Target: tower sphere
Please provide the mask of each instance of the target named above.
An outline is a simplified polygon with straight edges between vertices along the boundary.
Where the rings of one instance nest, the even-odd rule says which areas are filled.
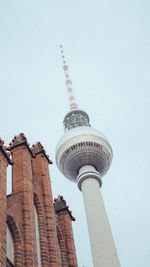
[[[70,180],[75,182],[78,175],[78,172],[81,167],[85,165],[93,165],[102,177],[106,173],[110,166],[112,159],[112,149],[106,137],[97,130],[89,126],[89,118],[86,112],[79,110],[73,110],[66,115],[64,120],[64,124],[66,131],[58,143],[56,150],[56,162],[58,167],[63,174]]]

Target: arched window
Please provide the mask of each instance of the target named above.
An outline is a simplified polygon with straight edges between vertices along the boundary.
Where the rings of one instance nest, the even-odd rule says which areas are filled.
[[[35,227],[36,241],[37,253],[38,267],[42,267],[41,262],[41,257],[40,242],[39,229],[38,216],[37,212],[36,207],[34,207],[35,219]]]
[[[14,266],[14,245],[12,236],[8,226],[7,225],[6,240],[6,251],[7,261],[7,265],[5,266]]]

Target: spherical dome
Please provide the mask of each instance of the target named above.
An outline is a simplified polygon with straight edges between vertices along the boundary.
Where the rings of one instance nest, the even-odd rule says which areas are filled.
[[[106,137],[98,131],[88,126],[82,126],[80,127],[76,127],[68,131],[63,135],[58,144],[56,150],[56,162],[58,167],[63,174],[69,179],[73,181],[77,181],[76,180],[80,167],[84,165],[93,165],[102,177],[106,173],[110,166],[112,159],[112,149]]]

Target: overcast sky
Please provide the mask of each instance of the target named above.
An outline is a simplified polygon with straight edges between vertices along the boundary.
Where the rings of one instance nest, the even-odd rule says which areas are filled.
[[[84,210],[81,192],[77,189],[77,185],[67,180],[57,169],[55,162],[55,150],[57,143],[63,132],[63,126],[62,122],[69,106],[66,92],[59,45],[61,42],[64,46],[65,54],[68,60],[78,105],[89,114],[92,126],[104,133],[108,138],[112,146],[114,154],[113,162],[107,174],[103,179],[102,193],[115,242],[122,267],[150,267],[150,156],[149,152],[150,146],[150,76],[149,72],[150,60],[150,2],[146,0],[48,0],[41,1],[37,0],[0,0],[0,136],[8,144],[16,133],[24,132],[30,144],[38,141],[42,142],[54,163],[50,168],[54,198],[59,194],[63,195],[72,210],[77,222],[73,223],[76,248],[78,257],[79,267],[92,267],[91,255]]]

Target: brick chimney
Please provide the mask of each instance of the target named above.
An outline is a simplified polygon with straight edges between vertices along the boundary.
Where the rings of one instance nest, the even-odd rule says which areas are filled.
[[[36,243],[35,240],[35,224],[34,209],[33,194],[32,171],[32,167],[31,162],[33,155],[26,138],[24,134],[22,133],[14,137],[14,138],[10,144],[9,149],[11,151],[13,163],[12,174],[12,193],[15,194],[22,192],[22,214],[23,226],[24,260],[24,267],[37,267]]]

